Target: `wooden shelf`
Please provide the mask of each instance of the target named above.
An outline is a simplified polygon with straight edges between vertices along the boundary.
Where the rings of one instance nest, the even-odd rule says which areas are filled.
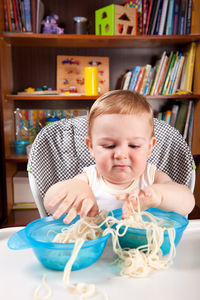
[[[6,99],[10,101],[11,100],[15,101],[16,100],[36,100],[34,101],[41,100],[76,100],[95,100],[99,97],[97,96],[74,96],[56,95],[26,95],[6,95]]]
[[[6,98],[8,101],[31,100],[35,101],[40,100],[67,100],[81,100],[95,100],[99,97],[97,96],[67,96],[61,95],[63,96],[57,95],[27,95],[29,96],[23,95],[6,95]],[[150,96],[146,96],[147,99],[152,99],[150,100],[157,99],[162,99],[160,100],[169,99],[178,99],[176,100],[185,99],[200,99],[200,94],[193,94],[189,95],[164,95]]]
[[[28,157],[27,155],[23,155],[12,153],[10,155],[6,157],[6,161],[10,161],[19,163],[22,162],[22,163],[24,162],[28,162]]]
[[[176,46],[188,44],[192,42],[196,42],[200,41],[200,34],[182,35],[166,35],[160,36],[156,35],[140,36],[108,36],[86,35],[82,35],[64,34],[60,35],[48,34],[18,33],[6,32],[2,32],[1,36],[5,41],[15,47],[47,47],[82,48],[137,48],[148,48],[172,46]]]

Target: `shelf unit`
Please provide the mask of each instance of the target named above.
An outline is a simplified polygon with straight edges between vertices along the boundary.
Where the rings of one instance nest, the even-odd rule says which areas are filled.
[[[15,138],[15,131],[13,111],[16,107],[27,108],[45,108],[50,106],[50,108],[85,107],[90,107],[97,97],[75,96],[62,96],[58,95],[44,96],[25,96],[17,95],[17,92],[31,86],[36,87],[46,84],[54,89],[56,88],[56,55],[61,55],[108,56],[110,60],[110,89],[114,89],[119,88],[120,79],[126,70],[136,64],[143,65],[147,63],[153,63],[158,56],[166,49],[169,51],[173,49],[181,50],[191,42],[197,42],[196,58],[194,72],[193,95],[153,96],[146,97],[151,101],[188,101],[188,99],[193,99],[195,104],[194,127],[192,145],[192,152],[197,163],[197,176],[195,192],[197,204],[200,208],[200,168],[199,164],[200,150],[200,72],[200,3],[196,12],[196,17],[191,35],[167,36],[97,36],[93,34],[94,29],[87,35],[80,35],[70,34],[72,31],[72,17],[76,15],[83,15],[89,18],[94,14],[94,10],[107,5],[111,3],[107,0],[98,1],[86,0],[77,8],[77,4],[71,3],[70,12],[65,0],[61,0],[58,5],[53,1],[44,1],[45,7],[48,8],[47,12],[53,12],[59,14],[61,21],[66,24],[65,29],[66,34],[60,35],[4,32],[3,11],[3,1],[0,0],[0,93],[1,97],[0,102],[2,114],[3,126],[2,130],[3,138],[2,144],[4,148],[3,158],[7,184],[7,191],[5,197],[7,215],[12,208],[13,202],[12,177],[22,164],[26,165],[27,160],[27,156],[19,156],[13,153],[12,145]],[[116,4],[122,1],[115,1]]]

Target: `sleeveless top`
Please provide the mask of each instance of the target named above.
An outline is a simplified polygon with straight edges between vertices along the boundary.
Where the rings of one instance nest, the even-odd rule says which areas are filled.
[[[143,189],[148,186],[153,184],[155,175],[156,168],[157,167],[148,163],[147,164],[146,168],[143,174],[140,178],[132,182],[132,183],[128,188],[120,190],[116,190],[111,188],[104,180],[97,170],[96,165],[92,165],[83,169],[83,172],[87,174],[89,183],[89,185],[91,188],[96,199],[99,210],[103,210],[110,211],[119,208],[121,208],[124,202],[125,201],[116,200],[116,195],[118,194],[122,194],[129,193],[135,188]]]

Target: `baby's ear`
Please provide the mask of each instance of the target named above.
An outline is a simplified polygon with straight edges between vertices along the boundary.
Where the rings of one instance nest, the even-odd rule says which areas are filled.
[[[151,139],[150,143],[149,144],[149,148],[148,157],[150,157],[154,146],[156,145],[157,139],[153,136]]]
[[[86,145],[89,149],[91,157],[94,158],[93,149],[93,147],[91,139],[87,136],[85,138],[85,143]]]

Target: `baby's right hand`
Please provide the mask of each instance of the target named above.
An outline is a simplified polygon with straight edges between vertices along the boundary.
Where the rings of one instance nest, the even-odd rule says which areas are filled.
[[[63,221],[67,224],[71,222],[76,216],[80,211],[80,216],[83,217],[88,216],[92,217],[98,214],[98,207],[93,193],[87,182],[75,178],[71,179],[65,181],[59,182],[50,187],[45,195],[44,200],[44,205],[47,211],[52,214],[55,219],[58,219],[62,214],[67,213],[67,215]]]

